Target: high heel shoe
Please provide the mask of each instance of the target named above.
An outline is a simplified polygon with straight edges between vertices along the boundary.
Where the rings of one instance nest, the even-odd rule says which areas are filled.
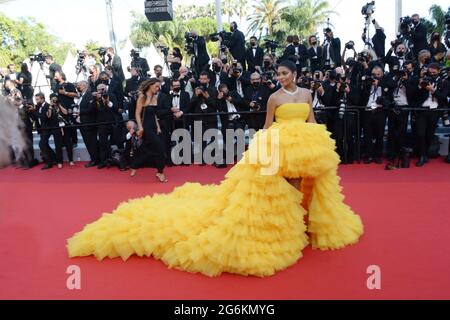
[[[136,176],[137,171],[135,169],[131,169],[130,176],[132,177]]]
[[[168,181],[164,174],[158,173],[157,172],[156,176],[160,182],[165,183],[169,182]]]

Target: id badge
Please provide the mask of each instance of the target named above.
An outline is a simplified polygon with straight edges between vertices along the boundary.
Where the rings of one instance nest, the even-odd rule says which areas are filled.
[[[65,127],[65,123],[63,122],[59,122],[59,127]]]

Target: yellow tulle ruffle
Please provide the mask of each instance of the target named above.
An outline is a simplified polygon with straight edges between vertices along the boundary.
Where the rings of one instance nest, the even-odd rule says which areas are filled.
[[[170,267],[191,272],[200,272],[209,276],[216,276],[226,272],[244,275],[269,276],[294,264],[302,255],[301,250],[310,243],[316,250],[338,249],[357,242],[363,231],[361,219],[345,204],[337,174],[338,156],[334,151],[335,145],[324,126],[296,121],[287,121],[274,124],[270,129],[257,134],[241,162],[228,172],[225,179],[218,185],[204,185],[189,183],[177,188],[171,194],[150,196],[120,204],[111,214],[107,213],[68,240],[67,246],[70,257],[94,255],[98,259],[121,257],[125,261],[132,255],[154,257],[161,260]],[[279,155],[277,172],[269,175],[261,174],[261,169],[268,166],[255,161],[252,155],[259,148],[269,148],[270,144],[278,149]],[[303,178],[302,189],[296,190],[286,178]],[[277,132],[278,138],[270,133]],[[308,225],[304,224],[306,214]]]

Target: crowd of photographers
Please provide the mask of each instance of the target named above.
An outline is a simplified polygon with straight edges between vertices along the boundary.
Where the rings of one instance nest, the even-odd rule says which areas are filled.
[[[417,166],[425,165],[431,156],[437,155],[435,132],[441,118],[444,125],[450,125],[447,111],[450,91],[448,61],[448,33],[443,37],[435,32],[429,40],[418,15],[402,18],[398,37],[386,52],[384,29],[373,19],[371,10],[366,6],[366,20],[375,26],[376,33],[369,39],[367,24],[362,36],[365,46],[364,52],[356,53],[354,42],[346,43],[342,51],[340,39],[328,28],[324,30],[325,40],[320,45],[317,36],[310,36],[304,44],[298,36],[289,36],[282,54],[277,57],[275,53],[280,45],[274,41],[267,41],[261,48],[256,37],[251,37],[247,47],[244,35],[233,21],[230,31],[209,35],[210,40],[220,42],[220,56],[211,58],[207,52],[205,38],[194,31],[185,34],[185,50],[190,58],[190,69],[184,65],[181,49],[160,47],[170,71],[170,77],[163,77],[163,66],[157,65],[151,71],[146,59],[140,57],[138,51],[132,51],[133,62],[128,69],[130,77],[125,79],[121,61],[112,48],[101,48],[101,69],[89,52],[78,52],[77,72],[89,72],[88,80],[68,84],[60,66],[49,55],[34,58],[49,65],[52,94],[48,103],[42,93],[33,94],[31,75],[25,63],[18,74],[12,64],[2,74],[5,95],[18,109],[30,142],[35,128],[40,135],[39,146],[45,169],[63,165],[63,147],[67,150],[69,164],[74,166],[73,149],[78,143],[76,130],[80,131],[90,157],[86,167],[96,166],[100,169],[114,165],[126,171],[132,159],[140,150],[141,143],[136,134],[135,112],[140,86],[148,77],[157,78],[161,84],[156,115],[159,123],[158,135],[164,145],[166,164],[172,165],[171,150],[174,146],[171,137],[174,130],[182,128],[193,131],[195,121],[201,122],[203,134],[209,129],[220,130],[226,144],[226,129],[262,129],[269,96],[280,88],[277,78],[277,64],[284,60],[292,60],[297,66],[298,86],[311,90],[314,111],[318,122],[326,125],[337,143],[337,150],[344,163],[352,163],[362,155],[364,162],[381,164],[385,155],[389,161],[386,170],[409,166],[409,157],[414,154],[418,157]],[[28,167],[36,165],[31,141],[25,153],[12,155],[19,166]],[[218,167],[226,167],[224,150],[223,160],[213,163]],[[386,154],[384,146],[386,124],[388,128]],[[199,147],[203,151],[209,143],[205,141]],[[55,148],[50,147],[49,140],[52,136]],[[450,154],[445,161],[450,163]]]

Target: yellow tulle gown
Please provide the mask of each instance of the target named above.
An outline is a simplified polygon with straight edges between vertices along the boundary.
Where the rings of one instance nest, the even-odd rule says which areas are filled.
[[[275,111],[276,121],[269,129],[257,133],[241,161],[229,171],[220,185],[203,185],[196,183],[189,183],[177,188],[171,194],[149,196],[120,204],[111,214],[107,213],[68,240],[67,248],[70,257],[94,255],[98,259],[121,257],[125,261],[132,255],[152,257],[161,260],[170,267],[191,272],[199,272],[209,276],[217,276],[224,272],[246,275],[269,276],[296,263],[302,255],[302,249],[311,244],[313,248],[322,250],[337,249],[356,243],[363,232],[363,225],[360,218],[344,203],[337,173],[339,158],[335,151],[335,143],[323,125],[306,123],[310,110],[309,104],[297,104],[280,105]],[[294,188],[286,179],[302,178],[301,191]]]

